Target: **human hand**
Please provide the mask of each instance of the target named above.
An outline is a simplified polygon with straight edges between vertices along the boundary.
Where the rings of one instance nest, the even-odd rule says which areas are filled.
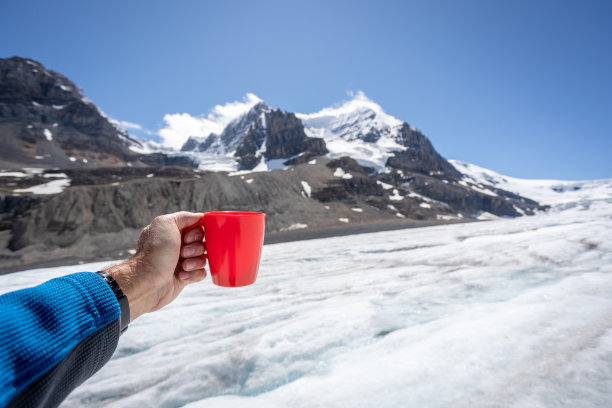
[[[205,264],[206,260],[204,255],[205,249],[203,228],[198,226],[189,231],[182,238],[182,231],[187,227],[196,223],[202,217],[202,213],[178,212],[157,217],[141,232],[138,242],[136,254],[121,264],[105,269],[117,282],[129,300],[131,321],[145,313],[155,311],[167,305],[175,299],[187,284],[203,280],[206,276]]]

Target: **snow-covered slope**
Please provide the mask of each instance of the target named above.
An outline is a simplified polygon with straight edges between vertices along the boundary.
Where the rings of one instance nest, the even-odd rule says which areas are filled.
[[[139,318],[122,337],[117,351],[111,362],[70,396],[62,407],[334,407],[499,407],[607,406],[612,398],[612,227],[611,179],[580,199],[589,201],[588,211],[581,204],[560,212],[482,223],[469,223],[264,246],[260,275],[255,285],[234,289],[215,287],[208,281],[188,287],[178,300],[159,312]],[[21,288],[62,274],[82,270],[99,270],[102,263],[31,271],[0,276],[0,292]]]
[[[570,181],[553,180],[521,179],[502,175],[494,171],[472,164],[456,160],[448,160],[459,172],[463,174],[466,181],[509,191],[534,200],[543,205],[549,205],[554,212],[577,206],[588,208],[594,200],[601,199],[606,200],[612,193],[612,183],[608,180]]]
[[[332,157],[350,156],[362,164],[373,167],[380,171],[385,169],[387,160],[394,151],[404,150],[405,146],[401,145],[400,130],[404,122],[390,115],[386,114],[380,106],[368,98],[361,90],[350,100],[337,107],[330,107],[311,114],[296,114],[304,123],[307,134],[312,137],[319,137],[324,139]]]

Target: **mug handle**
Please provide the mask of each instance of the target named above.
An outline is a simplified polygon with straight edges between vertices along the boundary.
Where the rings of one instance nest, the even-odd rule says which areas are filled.
[[[204,217],[206,213],[203,213],[203,214],[199,220],[195,223],[183,229],[184,234],[185,233],[193,229],[193,228],[197,226],[201,226],[204,227]]]
[[[206,213],[203,213],[203,214],[199,220],[195,223],[189,226],[184,228],[182,231],[182,235],[181,239],[183,243],[183,241],[185,234],[192,230],[194,228],[198,226],[204,227],[204,217]]]
[[[184,238],[185,234],[192,230],[194,228],[198,226],[200,226],[204,227],[204,215],[207,213],[203,213],[202,217],[195,223],[187,227],[186,227],[182,230],[181,241],[181,247],[182,247],[184,240]],[[205,250],[205,253],[199,256],[203,259],[206,260],[207,258],[207,253]],[[183,259],[182,256],[179,258]],[[205,243],[205,239],[204,237],[204,241]]]

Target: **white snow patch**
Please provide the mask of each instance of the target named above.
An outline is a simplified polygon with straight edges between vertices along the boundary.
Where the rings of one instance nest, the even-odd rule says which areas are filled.
[[[498,220],[502,218],[494,214],[484,211],[483,210],[476,218],[479,220]]]
[[[406,216],[398,212],[396,214],[397,217],[402,218],[406,218]]]
[[[308,160],[308,164],[314,165],[315,163],[316,165],[316,159],[314,159],[309,161]]]
[[[58,123],[54,123],[53,122],[52,127],[57,127],[60,125]]]
[[[237,176],[241,176],[239,177],[244,178],[244,175],[249,174],[252,172],[249,170],[239,170],[241,171],[236,171],[228,173],[228,176],[232,177]]]
[[[436,217],[437,220],[447,220],[445,221],[456,220],[461,218],[455,215],[437,214]]]
[[[42,176],[45,178],[62,178],[66,179],[68,178],[67,174],[63,173],[46,173]]]
[[[377,184],[381,186],[383,189],[388,190],[394,187],[391,184],[385,183],[381,181],[377,180]]]
[[[146,175],[146,178],[150,178],[154,177],[154,173],[150,173]]]
[[[363,211],[363,209],[361,208],[351,208],[351,210],[355,212],[362,213]]]
[[[448,204],[417,193],[414,191],[409,191],[408,196],[409,197],[413,198],[417,198],[424,201],[441,205],[448,207]]]
[[[62,192],[66,187],[70,186],[71,180],[69,179],[60,179],[58,180],[54,180],[47,183],[42,184],[22,189],[16,189],[12,192],[17,193],[30,193],[38,195],[42,195],[57,194]]]
[[[72,91],[72,88],[71,87],[60,84],[59,86],[61,90],[68,92]]]
[[[418,205],[423,208],[430,209],[431,207],[431,205],[427,203],[423,202]]]
[[[280,231],[289,231],[303,229],[308,228],[308,225],[306,224],[300,223],[296,223],[289,226],[290,227],[281,228]]]
[[[41,104],[36,102],[37,101],[32,101],[33,106],[37,107],[41,107],[42,106]]]
[[[0,177],[26,177],[30,176],[29,174],[22,172],[0,172]]]
[[[348,223],[349,221],[349,219],[347,218],[338,218],[339,221],[344,223]]]
[[[254,167],[251,171],[252,172],[263,172],[268,171],[268,168],[265,161],[263,157],[262,156],[260,163]]]
[[[77,159],[74,157],[69,157],[69,159],[71,162],[75,162]]]
[[[244,180],[247,181],[245,182],[249,184],[253,183],[254,179],[252,178]]]
[[[346,172],[341,168],[336,168],[336,169],[333,175],[336,177],[342,178],[345,179],[351,179],[353,178],[352,174]]]
[[[478,186],[472,185],[469,187],[474,190],[481,193],[491,196],[497,197],[498,195],[498,194],[494,192],[484,188],[482,186]]]
[[[52,132],[48,129],[45,128],[43,131],[45,137],[48,141],[52,141],[53,139]]]
[[[312,190],[310,185],[305,181],[301,181],[302,186],[304,190],[304,191],[308,197],[311,197],[311,192]]]
[[[399,201],[404,199],[404,197],[400,195],[398,189],[393,189],[393,194],[389,196],[389,199],[395,201]]]
[[[513,205],[513,207],[515,210],[516,211],[523,216],[527,215],[526,214],[524,210],[519,207],[515,205]]]
[[[43,168],[23,168],[22,170],[27,173],[30,174],[41,174],[46,170]]]
[[[52,108],[58,110],[64,109],[67,105],[52,105]]]
[[[398,211],[396,207],[394,205],[390,204],[388,204],[387,207],[392,210],[394,211]]]

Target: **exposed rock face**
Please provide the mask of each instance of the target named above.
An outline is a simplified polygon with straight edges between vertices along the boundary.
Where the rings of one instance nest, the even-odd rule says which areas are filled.
[[[327,150],[323,139],[307,137],[301,122],[294,114],[283,112],[279,110],[271,110],[265,114],[265,126],[252,126],[236,150],[236,155],[239,159],[240,166],[244,169],[252,169],[261,161],[262,157],[266,160],[283,159],[289,159],[285,164],[300,164],[313,157],[326,154]]]
[[[393,156],[388,159],[387,166],[404,171],[424,174],[433,176],[437,178],[451,180],[460,180],[462,176],[454,167],[435,150],[428,138],[423,135],[420,131],[415,129],[404,123],[400,130],[400,138],[401,142],[407,149],[399,152],[395,152]]]
[[[84,96],[80,89],[63,75],[47,69],[38,62],[28,59],[14,57],[0,60],[0,165],[5,168],[17,168],[27,165],[38,167],[89,167],[103,165],[122,166],[128,163],[132,165],[144,165],[154,162],[165,161],[158,156],[149,158],[131,151],[129,146],[140,146],[139,142],[130,138],[126,131],[117,125],[112,123],[96,105]],[[194,165],[189,161],[184,159],[175,163]]]

